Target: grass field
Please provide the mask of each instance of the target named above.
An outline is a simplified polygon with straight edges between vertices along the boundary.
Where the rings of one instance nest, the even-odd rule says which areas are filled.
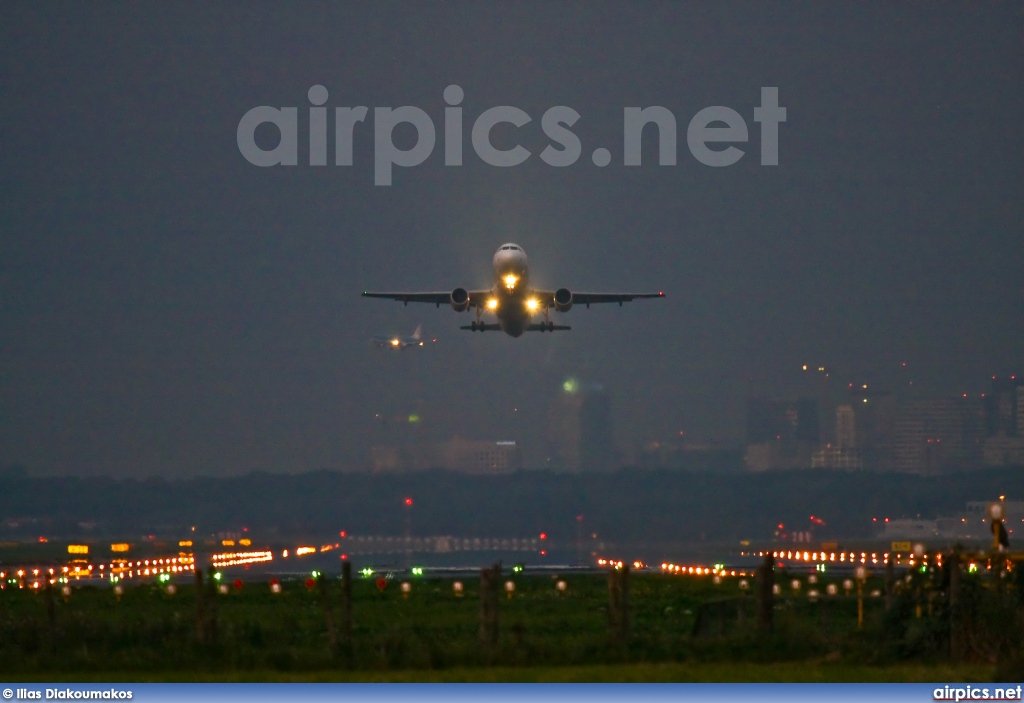
[[[42,675],[38,671],[21,679],[27,681],[80,682],[296,682],[391,682],[404,683],[431,682],[485,682],[568,683],[603,682],[639,683],[756,682],[854,682],[869,683],[956,682],[984,682],[994,680],[994,667],[971,665],[956,666],[928,665],[865,666],[812,662],[792,662],[768,664],[690,663],[675,662],[576,666],[458,667],[437,670],[419,669],[352,671],[346,670],[325,670],[301,672],[258,670],[219,672],[157,671],[144,672],[92,671],[74,673],[60,672]]]
[[[266,584],[249,583],[217,598],[216,641],[199,641],[196,590],[184,584],[172,595],[155,582],[127,588],[119,600],[110,588],[78,587],[67,600],[56,594],[51,621],[43,593],[8,588],[0,593],[0,674],[21,680],[112,681],[952,681],[986,681],[996,676],[992,662],[950,666],[944,653],[926,646],[908,647],[906,638],[891,641],[880,599],[868,600],[866,628],[858,632],[854,599],[783,599],[776,605],[774,633],[760,634],[754,625],[752,597],[743,594],[734,578],[715,586],[709,578],[682,578],[651,574],[634,575],[631,581],[631,634],[625,642],[609,638],[607,583],[602,574],[565,577],[567,589],[559,593],[554,577],[516,574],[514,597],[499,596],[500,637],[495,645],[481,645],[478,638],[479,579],[464,579],[464,596],[455,597],[449,580],[410,580],[412,591],[404,596],[395,581],[379,592],[374,579],[355,579],[353,590],[353,633],[351,646],[332,650],[322,594],[301,581],[289,582],[275,595]],[[332,579],[327,594],[335,625],[340,621],[341,583]],[[928,627],[941,628],[940,618],[923,618],[915,642],[928,642]]]

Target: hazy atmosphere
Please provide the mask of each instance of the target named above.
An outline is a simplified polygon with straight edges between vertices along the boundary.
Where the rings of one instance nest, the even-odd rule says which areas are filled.
[[[603,386],[610,400],[614,445],[626,465],[645,444],[679,436],[737,446],[745,440],[745,398],[752,383],[782,395],[798,395],[802,365],[827,368],[834,384],[913,385],[937,396],[985,393],[992,377],[1023,371],[1024,172],[1022,7],[1019,3],[898,5],[649,3],[645,5],[517,3],[369,3],[108,5],[8,4],[0,16],[0,465],[23,465],[31,475],[228,476],[255,470],[371,470],[371,447],[401,440],[395,419],[416,415],[419,439],[517,440],[525,469],[544,467],[559,396],[568,378]],[[473,313],[360,298],[362,290],[448,290],[492,285],[491,256],[506,241],[526,249],[534,286],[595,291],[665,291],[666,299],[571,310],[569,332],[512,337],[461,331]],[[374,185],[374,109],[415,105],[431,117],[438,137],[430,157],[415,167],[394,167],[392,186]],[[298,107],[297,165],[260,168],[243,158],[235,135],[243,115],[258,106]],[[688,149],[687,125],[708,106],[727,106],[741,115],[750,134],[732,166],[706,167]],[[657,129],[644,130],[641,166],[624,166],[623,109],[665,106],[677,119],[676,164],[660,166]],[[522,127],[498,125],[490,136],[496,148],[524,147],[532,155],[518,167],[492,167],[476,154],[469,133],[481,112],[502,105],[519,107],[533,119]],[[542,114],[559,104],[575,109],[582,156],[566,168],[546,164]],[[776,87],[787,120],[779,125],[778,165],[762,165],[761,129],[755,118],[763,87]],[[462,166],[445,166],[445,87],[464,90]],[[327,88],[327,166],[309,165],[309,90]],[[354,127],[352,166],[335,166],[334,107],[367,106],[368,116]],[[373,347],[374,335],[409,334],[421,323],[429,347],[399,352]],[[398,149],[411,149],[418,133],[402,124],[392,134]],[[261,125],[254,138],[267,151],[278,142],[273,126]],[[595,166],[597,148],[610,151],[610,165]]]

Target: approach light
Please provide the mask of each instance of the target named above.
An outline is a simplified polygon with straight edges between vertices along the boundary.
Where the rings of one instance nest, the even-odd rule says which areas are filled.
[[[487,301],[487,308],[491,310],[497,309],[498,305],[498,301],[496,298],[492,298]]]

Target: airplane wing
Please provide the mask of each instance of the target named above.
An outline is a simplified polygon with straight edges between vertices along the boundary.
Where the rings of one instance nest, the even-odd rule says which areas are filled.
[[[553,332],[554,331],[571,330],[571,326],[561,325],[557,325],[550,323],[534,323],[529,325],[525,331]],[[501,325],[490,323],[474,324],[461,326],[460,329],[465,330],[485,332],[486,331],[502,331]]]
[[[362,297],[389,299],[399,301],[406,305],[411,302],[416,303],[430,303],[438,307],[449,304],[451,291],[431,292],[371,292],[363,291]],[[469,292],[470,307],[482,305],[486,297],[490,294],[492,290],[477,290]]]
[[[574,305],[584,305],[588,307],[592,304],[611,303],[617,303],[621,306],[625,302],[630,302],[635,299],[652,298],[665,298],[664,292],[648,293],[580,293],[572,291],[572,301]],[[533,291],[536,296],[549,307],[553,306],[554,291]]]

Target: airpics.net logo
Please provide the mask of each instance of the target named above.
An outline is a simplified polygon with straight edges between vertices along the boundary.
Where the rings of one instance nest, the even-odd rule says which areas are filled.
[[[415,106],[377,107],[373,109],[374,185],[391,186],[394,167],[410,168],[424,163],[432,154],[438,138],[434,122],[427,112]],[[237,148],[248,162],[257,166],[296,166],[299,162],[299,107],[256,106],[247,112],[237,124]],[[690,120],[686,130],[686,142],[691,155],[701,164],[711,167],[728,167],[743,158],[746,151],[734,145],[748,143],[748,123],[738,111],[724,106],[711,106],[698,111]],[[623,107],[622,166],[642,166],[642,140],[645,126],[652,123],[657,129],[659,166],[675,166],[677,157],[677,122],[673,113],[663,106]],[[469,138],[478,159],[494,167],[514,167],[527,161],[533,154],[520,144],[508,149],[497,149],[491,141],[492,130],[500,123],[522,128],[533,121],[531,116],[518,107],[503,105],[484,110],[473,122]],[[582,116],[571,107],[560,105],[549,108],[541,118],[541,128],[550,142],[538,156],[548,166],[565,167],[575,164],[584,152],[580,139],[571,129]],[[778,104],[778,87],[761,87],[761,104],[753,109],[753,121],[760,124],[760,165],[774,166],[779,164],[779,124],[786,122],[786,109]],[[464,141],[463,88],[452,84],[444,90],[443,146],[445,166],[462,166]],[[328,165],[328,90],[320,84],[310,87],[308,166]],[[366,121],[369,111],[365,106],[334,108],[334,166],[353,166],[353,142],[358,124]],[[263,124],[275,125],[280,137],[275,148],[265,149],[257,144],[256,131]],[[400,149],[394,142],[394,130],[402,124],[412,125],[417,141],[408,149]],[[612,164],[611,150],[601,147],[592,150],[591,161],[600,168]]]

